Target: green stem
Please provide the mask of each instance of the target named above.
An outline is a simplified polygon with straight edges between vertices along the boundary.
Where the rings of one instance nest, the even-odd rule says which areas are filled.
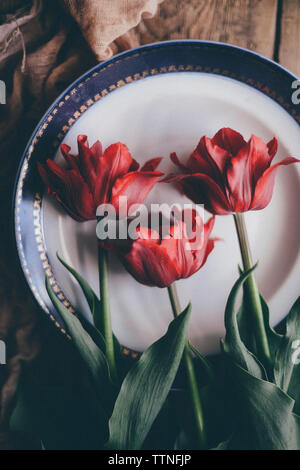
[[[99,278],[100,296],[101,312],[101,316],[103,323],[103,332],[105,341],[106,349],[106,356],[112,380],[115,381],[117,380],[117,371],[115,362],[114,347],[113,335],[111,321],[109,298],[108,271],[108,252],[99,245],[98,246],[98,256]]]
[[[183,356],[184,364],[188,381],[188,385],[193,409],[194,413],[194,417],[198,440],[200,449],[205,449],[207,446],[206,435],[205,431],[202,405],[200,396],[193,362],[189,346],[188,345],[188,339],[184,351]],[[175,318],[181,313],[181,309],[176,288],[174,283],[168,287],[168,292],[173,312]]]
[[[257,353],[262,362],[269,371],[271,361],[271,356],[268,339],[265,327],[263,312],[258,287],[254,273],[251,273],[246,282],[247,284],[250,305],[253,316],[253,324],[255,328]],[[244,270],[247,271],[253,266],[249,242],[243,213],[234,213],[234,219],[237,232],[243,264]]]

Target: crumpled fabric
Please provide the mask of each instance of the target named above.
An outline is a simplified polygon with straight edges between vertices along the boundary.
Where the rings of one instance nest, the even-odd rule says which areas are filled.
[[[108,58],[116,53],[139,45],[138,35],[132,29],[143,19],[154,15],[161,0],[50,0],[0,0],[0,78],[6,84],[6,104],[0,104],[0,251],[0,339],[5,341],[7,349],[7,364],[0,367],[0,449],[20,448],[20,438],[9,432],[9,421],[15,403],[17,386],[22,367],[42,357],[46,368],[50,366],[55,369],[56,376],[65,378],[76,367],[69,345],[39,310],[31,295],[20,270],[13,239],[11,203],[13,194],[13,186],[19,162],[26,144],[37,122],[55,98],[75,79],[98,62]]]
[[[70,0],[61,0],[61,2],[73,17],[80,27],[85,38],[99,61],[107,59],[113,55],[112,39],[120,38],[121,36],[126,35],[120,40],[127,41],[130,48],[130,36],[126,33],[135,26],[140,23],[141,19],[152,17],[155,13],[157,8],[157,4],[162,2],[162,0],[155,1],[151,0],[126,0],[122,1],[116,0],[101,0],[101,8],[99,8],[99,2],[94,1],[78,0],[74,1]]]

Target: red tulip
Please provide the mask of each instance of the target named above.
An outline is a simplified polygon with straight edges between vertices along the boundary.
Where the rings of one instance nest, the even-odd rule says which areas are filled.
[[[180,175],[172,175],[166,178],[166,182],[177,181],[185,194],[197,203],[203,203],[206,209],[215,214],[224,214],[263,209],[268,205],[271,199],[277,170],[281,165],[287,165],[300,161],[291,157],[285,159],[271,166],[272,161],[277,151],[277,141],[276,136],[267,144],[253,134],[247,143],[241,134],[229,128],[223,128],[211,139],[206,136],[202,137],[197,147],[190,157],[186,165],[181,164],[175,153],[171,154],[171,160],[182,170]]]
[[[214,217],[211,217],[205,225],[201,218],[197,215],[196,211],[192,211],[192,226],[190,231],[185,221],[186,214],[182,212],[182,220],[176,220],[169,226],[160,225],[159,230],[153,230],[143,227],[138,228],[136,232],[137,239],[131,242],[130,249],[126,252],[121,254],[121,258],[126,268],[134,277],[138,281],[145,285],[161,287],[166,287],[170,285],[175,281],[183,278],[187,278],[199,270],[205,263],[209,254],[213,250],[215,239],[210,239],[209,237],[214,225]],[[167,235],[163,235],[167,228]]]
[[[86,135],[79,135],[77,139],[78,145],[78,155],[71,155],[69,145],[61,144],[62,153],[67,163],[67,168],[62,168],[49,158],[45,164],[38,163],[38,169],[41,176],[48,189],[48,193],[53,194],[71,216],[78,221],[83,221],[96,219],[96,210],[99,205],[109,203],[114,204],[117,214],[119,197],[123,196],[127,198],[127,206],[142,203],[154,185],[163,174],[155,170],[162,159],[158,158],[150,160],[138,171],[139,165],[132,157],[125,145],[119,142],[111,145],[103,152],[101,144],[98,140],[90,148]]]

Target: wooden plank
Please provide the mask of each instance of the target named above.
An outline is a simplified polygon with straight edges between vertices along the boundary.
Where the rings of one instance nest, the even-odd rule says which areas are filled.
[[[300,4],[299,0],[283,0],[281,22],[281,30],[279,52],[279,60],[281,64],[289,69],[298,76],[300,77]]]
[[[162,40],[186,38],[193,39],[203,39],[230,43],[256,51],[272,59],[274,52],[278,0],[165,0],[160,7],[158,15],[151,19],[144,20],[138,29],[141,44]]]

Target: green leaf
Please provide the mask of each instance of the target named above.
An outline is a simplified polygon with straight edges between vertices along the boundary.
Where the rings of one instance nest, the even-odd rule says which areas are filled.
[[[300,417],[293,413],[294,401],[290,397],[274,384],[255,377],[238,365],[231,362],[229,365],[229,373],[233,383],[232,392],[236,400],[236,414],[240,416],[240,424],[228,444],[228,449],[276,450],[300,450]],[[221,448],[225,446],[224,443]]]
[[[57,257],[63,265],[74,277],[78,282],[82,290],[87,301],[93,317],[94,326],[92,325],[87,325],[86,319],[82,319],[85,327],[90,333],[93,337],[98,346],[100,347],[103,353],[105,353],[105,342],[103,334],[103,320],[101,316],[101,302],[95,292],[79,273],[73,268],[64,261],[57,252]],[[124,359],[118,339],[113,335],[114,346],[117,365],[121,376],[123,375],[123,369],[125,368]]]
[[[240,289],[248,277],[255,268],[255,266],[248,271],[241,274],[241,275],[234,285],[231,291],[226,305],[225,314],[225,319],[226,335],[225,340],[222,344],[223,351],[231,357],[233,361],[240,365],[241,367],[250,372],[255,376],[261,378],[265,378],[266,374],[264,368],[255,356],[247,349],[240,336],[236,310],[237,297]]]
[[[268,305],[262,295],[260,295],[264,319],[265,329],[267,334],[271,355],[273,365],[275,362],[276,355],[282,339],[282,335],[278,334],[270,325],[270,318]]]
[[[200,353],[189,341],[189,347],[192,353],[195,357],[197,361],[200,365],[200,368],[208,382],[214,381],[216,377],[212,367],[206,358],[200,354]]]
[[[177,372],[182,356],[186,342],[186,333],[191,306],[189,305],[182,314],[172,321],[166,334],[147,349],[126,376],[124,380],[109,423],[110,437],[107,447],[111,449],[140,449],[166,399]]]
[[[79,284],[84,294],[89,306],[91,312],[93,316],[95,327],[102,333],[103,331],[103,323],[100,317],[99,312],[101,312],[100,303],[99,299],[93,290],[85,279],[73,268],[69,265],[60,257],[57,252],[57,257],[58,259],[68,271],[72,274]]]
[[[300,345],[300,297],[299,297],[288,314],[286,321],[286,334],[282,339],[277,353],[274,370],[276,384],[296,400],[300,400],[299,392],[300,386],[299,384],[300,380],[300,353],[299,349]],[[296,380],[293,381],[294,375]]]
[[[96,344],[101,350],[104,354],[106,349],[105,342],[104,338],[101,332],[80,313],[80,312],[76,311],[77,316],[79,319],[83,327],[86,331],[91,337]]]
[[[248,287],[247,283],[243,283],[243,294],[242,303],[239,311],[237,315],[238,326],[241,339],[244,343],[248,350],[255,355],[257,354],[255,340],[255,328],[252,323],[251,318],[252,316],[249,310],[249,300]],[[262,295],[260,295],[264,321],[265,330],[267,335],[271,354],[271,360],[273,365],[275,362],[276,354],[278,349],[281,342],[282,336],[274,331],[275,330],[271,328],[269,318],[269,309],[267,304]],[[239,273],[242,273],[241,268]]]
[[[78,318],[67,309],[58,299],[52,291],[48,277],[46,277],[46,288],[49,296],[54,306],[58,311],[62,317],[71,336],[75,346],[86,365],[89,371],[98,395],[100,402],[106,403],[105,409],[107,406],[107,397],[111,396],[108,402],[111,402],[112,385],[110,380],[108,367],[106,359],[102,351],[83,327]]]

